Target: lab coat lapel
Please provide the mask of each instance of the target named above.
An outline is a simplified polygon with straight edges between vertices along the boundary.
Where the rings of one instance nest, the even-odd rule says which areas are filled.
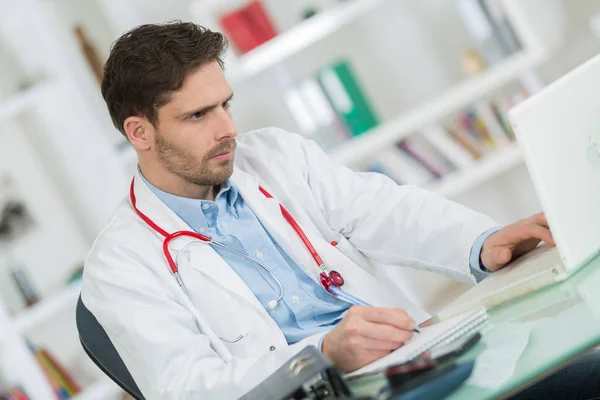
[[[254,176],[241,170],[236,169],[231,179],[232,183],[237,187],[239,192],[244,200],[254,212],[257,217],[280,247],[306,271],[310,271],[309,265],[314,264],[314,261],[302,242],[298,237],[294,230],[284,218],[280,208],[280,202],[275,193],[265,183],[261,182]],[[259,184],[273,196],[273,198],[267,198],[259,189]]]
[[[189,266],[202,273],[212,281],[226,289],[236,296],[240,296],[258,307],[264,309],[249,288],[239,276],[210,245],[205,244],[195,239],[184,236],[173,240],[169,246],[172,256],[177,260],[178,252],[184,249],[189,250]],[[159,199],[155,196],[140,177],[138,171],[134,184],[134,188],[137,200],[137,208],[169,234],[179,231],[191,231],[193,230]],[[182,276],[187,275],[182,269]],[[159,238],[164,239],[161,234]]]

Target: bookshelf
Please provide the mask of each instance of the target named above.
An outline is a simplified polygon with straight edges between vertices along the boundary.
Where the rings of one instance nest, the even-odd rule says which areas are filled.
[[[54,89],[56,83],[52,81],[43,81],[32,86],[22,91],[12,95],[4,99],[0,99],[0,121],[9,119],[34,106],[42,96],[45,96]]]
[[[542,62],[545,57],[544,53],[524,50],[508,59],[453,87],[425,104],[419,105],[391,120],[386,122],[371,130],[342,144],[330,154],[332,158],[346,165],[353,165],[366,160],[382,149],[429,125],[437,122],[441,119],[473,103],[483,96],[500,88],[508,83],[517,79],[528,70]]]
[[[17,332],[23,334],[49,320],[58,314],[74,306],[81,290],[81,283],[73,283],[52,296],[43,299],[34,305],[22,311],[14,317],[13,325]]]
[[[427,186],[426,188],[442,196],[451,198],[461,194],[481,183],[485,182],[520,164],[524,161],[522,153],[516,144],[512,144],[503,148],[498,149],[478,161],[471,167],[467,170],[458,170],[444,177],[440,180]]]
[[[98,382],[87,388],[81,393],[74,397],[73,400],[97,400],[116,399],[123,391],[114,383],[107,378]]]
[[[254,76],[283,61],[287,58],[305,49],[335,32],[347,24],[369,12],[386,0],[353,0],[341,3],[312,17],[245,54],[237,58],[237,62],[232,66],[229,78],[232,84],[239,83]]]
[[[38,36],[23,37],[19,49],[24,53],[32,49],[25,42],[41,43],[38,50],[49,49],[42,54],[26,54],[31,58],[38,59],[49,72],[46,76],[60,77],[67,94],[47,113],[65,117],[61,107],[71,108],[69,115],[77,115],[76,124],[53,134],[51,126],[41,132],[61,144],[63,158],[70,158],[73,166],[85,159],[105,170],[111,163],[131,163],[135,155],[128,149],[98,157],[100,146],[83,147],[72,132],[86,132],[85,142],[100,143],[100,135],[108,135],[97,126],[111,126],[97,117],[105,115],[88,100],[97,88],[86,76],[86,65],[79,55],[76,44],[68,39],[68,21],[57,9],[56,2],[46,2],[42,0],[24,0],[11,8],[17,9],[25,4],[34,11],[30,22]],[[528,25],[519,6],[524,0],[507,0],[518,32],[523,40],[523,51],[495,65],[475,76],[450,87],[423,104],[418,105],[362,135],[347,142],[330,153],[333,158],[347,165],[365,162],[379,151],[472,103],[522,76],[545,60],[547,53]],[[249,80],[300,53],[382,6],[385,0],[347,0],[321,12],[235,60],[229,64],[229,80],[234,84]],[[48,400],[51,389],[25,346],[27,333],[34,331],[42,324],[74,307],[80,288],[78,284],[73,284],[12,317],[3,311],[3,303],[0,297],[0,374],[11,373],[11,380],[22,383],[34,400]],[[476,162],[467,170],[458,170],[426,187],[444,196],[453,197],[522,163],[522,156],[515,144],[497,150]],[[85,185],[90,175],[96,176],[96,170],[82,172],[74,168],[67,168],[72,174],[82,177],[74,179],[77,189],[91,194],[75,200],[85,203],[91,214],[103,215],[103,204],[112,204],[114,199],[122,196],[120,185],[114,183],[122,177],[116,174],[92,185]],[[0,121],[14,117],[32,107],[47,93],[52,91],[56,81],[45,81],[6,99],[0,99]],[[122,391],[108,379],[102,379],[83,390],[75,399],[81,400],[99,400],[116,399]],[[135,10],[146,2],[137,1],[125,6],[109,0],[93,0],[109,8],[130,7],[129,13],[115,12],[123,17],[112,41],[133,21],[143,22],[143,10]],[[0,30],[0,37],[11,29],[17,32],[18,18],[11,18],[14,22]],[[18,370],[11,369],[10,360],[24,360]],[[3,350],[2,343],[11,343],[10,351]],[[47,11],[56,18],[51,22],[45,16]],[[93,229],[101,225],[92,217]],[[19,35],[14,32],[9,39],[16,40]],[[180,19],[189,19],[189,15],[180,15]]]

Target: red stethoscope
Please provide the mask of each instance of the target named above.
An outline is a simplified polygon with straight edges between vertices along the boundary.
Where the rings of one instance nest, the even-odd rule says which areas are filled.
[[[171,271],[179,285],[189,298],[189,294],[179,273],[177,260],[174,260],[169,250],[169,245],[172,240],[181,237],[192,237],[206,244],[221,248],[251,261],[259,266],[269,274],[279,287],[279,294],[276,299],[269,301],[268,306],[271,309],[275,309],[285,293],[283,286],[277,277],[266,267],[261,263],[247,255],[218,242],[214,241],[209,237],[193,231],[177,231],[172,233],[168,233],[160,227],[146,215],[139,210],[136,205],[136,198],[134,190],[134,181],[133,179],[130,188],[130,200],[133,208],[139,217],[154,230],[164,237],[163,244],[163,252],[167,261]],[[286,209],[280,203],[280,208],[283,216],[297,234],[313,258],[321,272],[319,276],[321,284],[326,291],[342,300],[355,305],[363,305],[368,306],[368,304],[357,298],[343,291],[340,287],[344,285],[344,280],[341,274],[334,270],[330,271],[325,267],[324,263],[310,241],[296,221]],[[267,198],[273,198],[273,196],[259,185],[260,192]],[[187,245],[189,245],[198,242],[192,242]],[[337,245],[334,241],[331,245]],[[182,248],[178,255],[182,253]]]

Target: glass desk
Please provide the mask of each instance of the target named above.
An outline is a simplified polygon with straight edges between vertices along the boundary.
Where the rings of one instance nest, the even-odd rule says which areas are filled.
[[[527,387],[581,356],[600,344],[600,258],[599,256],[567,280],[510,302],[490,311],[491,326],[480,343],[461,357],[459,361],[478,360],[472,377],[448,398],[453,399],[483,399],[507,397]],[[365,394],[375,395],[385,381],[383,377],[373,377],[350,383],[357,395]]]

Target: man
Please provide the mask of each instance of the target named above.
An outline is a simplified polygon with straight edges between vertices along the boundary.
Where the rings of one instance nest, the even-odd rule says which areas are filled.
[[[238,135],[231,117],[232,91],[225,78],[221,58],[227,44],[222,35],[190,23],[173,23],[141,26],[125,34],[114,45],[105,67],[102,92],[115,126],[127,137],[139,156],[139,169],[132,185],[131,196],[123,202],[97,240],[86,262],[82,300],[104,327],[146,399],[237,398],[255,386],[306,345],[317,345],[329,360],[344,371],[353,371],[391,352],[411,338],[413,329],[425,316],[396,286],[382,279],[377,265],[381,263],[431,270],[464,282],[475,282],[472,273],[496,271],[517,256],[534,248],[541,240],[554,244],[545,218],[542,213],[500,229],[491,219],[421,189],[398,186],[382,175],[356,173],[328,159],[318,146],[302,137],[273,128]],[[346,281],[341,289],[374,307],[356,306],[327,292],[319,283],[319,269],[279,206],[286,208],[329,268],[340,272]],[[193,231],[224,245],[210,245],[186,236],[172,235],[178,231]]]

